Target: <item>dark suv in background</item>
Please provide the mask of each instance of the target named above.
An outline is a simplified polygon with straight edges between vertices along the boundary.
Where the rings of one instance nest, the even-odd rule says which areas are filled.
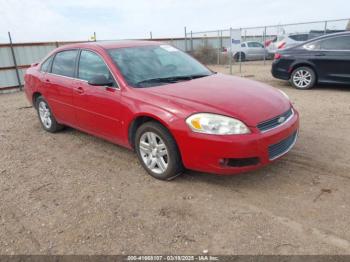
[[[277,78],[290,81],[293,86],[298,89],[311,89],[316,83],[346,84],[350,85],[350,32],[343,32],[341,33],[331,34],[316,38],[299,45],[279,51],[275,54],[274,61],[272,65],[272,75]]]

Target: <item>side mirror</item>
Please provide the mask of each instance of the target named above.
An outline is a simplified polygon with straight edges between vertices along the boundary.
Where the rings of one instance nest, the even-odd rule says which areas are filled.
[[[105,75],[97,75],[95,76],[88,81],[88,84],[94,86],[113,86],[113,81],[112,81],[108,79],[107,79]]]

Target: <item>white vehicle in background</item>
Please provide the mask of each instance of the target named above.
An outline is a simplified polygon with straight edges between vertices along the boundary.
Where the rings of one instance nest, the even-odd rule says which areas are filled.
[[[273,57],[276,51],[295,46],[299,44],[308,40],[309,40],[309,33],[303,33],[301,34],[288,34],[280,35],[276,37],[272,40],[269,40],[265,41],[265,44],[267,51],[268,49],[269,57]]]
[[[262,60],[268,56],[268,52],[262,43],[254,41],[247,41],[241,43],[241,47],[240,50],[235,50],[232,55],[235,61],[240,61],[251,60]],[[230,51],[230,48],[224,48],[223,52],[226,53]]]

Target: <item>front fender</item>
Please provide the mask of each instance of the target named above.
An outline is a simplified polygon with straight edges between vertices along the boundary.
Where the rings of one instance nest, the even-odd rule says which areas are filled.
[[[160,123],[168,129],[172,136],[176,139],[173,130],[177,126],[176,122],[180,120],[175,114],[166,109],[159,106],[159,105],[148,103],[144,101],[137,102],[128,99],[124,97],[123,99],[124,109],[122,114],[124,115],[124,130],[123,134],[124,138],[123,140],[128,142],[127,146],[131,148],[133,147],[132,142],[130,139],[130,132],[134,132],[133,125],[138,118],[142,117],[146,117],[151,118]]]

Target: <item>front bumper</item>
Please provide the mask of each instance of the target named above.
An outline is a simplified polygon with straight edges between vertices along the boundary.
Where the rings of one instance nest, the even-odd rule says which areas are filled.
[[[295,112],[292,118],[280,126],[263,133],[258,128],[251,128],[252,134],[239,135],[216,136],[191,132],[182,135],[178,142],[181,153],[184,166],[189,169],[209,173],[228,175],[244,172],[256,169],[268,164],[279,158],[289,151],[294,145],[296,141],[299,128],[299,116],[297,111],[293,111]],[[275,157],[271,157],[271,146],[277,145],[295,134],[295,138],[289,146],[285,147],[284,151]]]

